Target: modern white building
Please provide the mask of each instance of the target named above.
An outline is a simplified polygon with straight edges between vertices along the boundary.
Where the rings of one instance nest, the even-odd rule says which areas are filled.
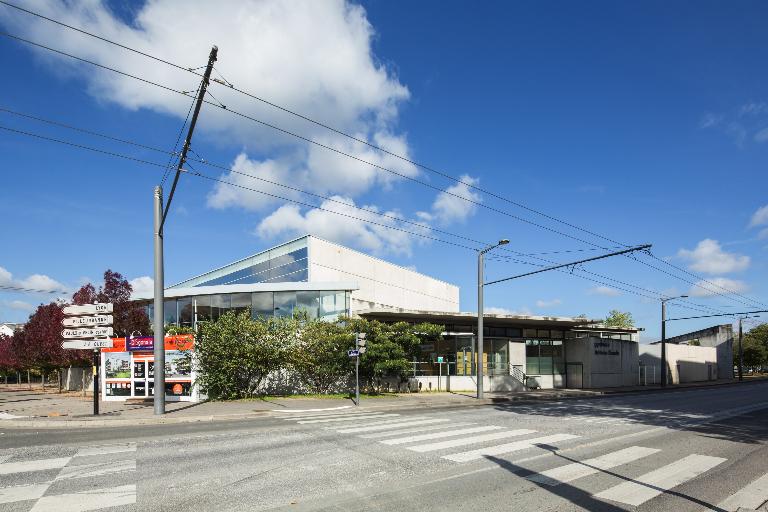
[[[459,287],[415,271],[322,239],[308,235],[277,246],[181,282],[166,289],[165,315],[167,324],[191,325],[195,322],[218,318],[225,310],[250,308],[254,317],[267,315],[286,316],[297,310],[306,311],[311,318],[333,319],[342,314],[353,314],[375,308],[413,309],[452,312],[459,312]],[[152,300],[151,293],[134,295],[133,300]]]

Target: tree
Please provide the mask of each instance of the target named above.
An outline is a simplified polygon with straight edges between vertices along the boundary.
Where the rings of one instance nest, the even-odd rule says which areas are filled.
[[[20,366],[27,368],[37,368],[44,370],[76,364],[87,364],[90,358],[89,352],[84,350],[68,350],[61,347],[62,338],[61,333],[64,315],[60,304],[53,302],[38,307],[21,330],[17,331],[14,335],[13,350]]]
[[[742,340],[743,362],[744,367],[751,368],[758,368],[768,364],[768,351],[764,345],[755,337],[750,337],[744,336]],[[737,339],[733,345],[733,351],[734,363],[738,366],[739,356],[739,345]]]
[[[78,291],[74,293],[72,299],[74,304],[87,304],[97,302],[112,303],[114,308],[113,313],[113,329],[116,336],[128,336],[135,332],[146,334],[151,332],[149,319],[143,307],[130,301],[133,286],[120,274],[109,269],[104,272],[104,283],[97,291],[91,283],[84,284]]]
[[[763,323],[754,327],[744,334],[744,338],[752,340],[760,344],[768,351],[768,323]]]
[[[221,316],[217,321],[200,323],[199,330],[195,343],[195,351],[200,371],[198,382],[200,389],[214,399],[231,399],[251,397],[256,393],[267,375],[287,367],[287,356],[291,347],[298,345],[299,323],[295,318],[269,318],[252,320],[248,310],[238,313],[231,311]]]
[[[634,326],[634,320],[630,312],[622,312],[614,309],[610,311],[607,317],[604,321],[604,324],[609,327],[630,328]]]
[[[337,385],[344,383],[351,374],[353,367],[352,360],[347,356],[347,351],[354,343],[354,335],[347,326],[340,323],[333,323],[320,320],[309,320],[302,326],[299,344],[290,353],[291,368],[298,374],[300,380],[315,393],[328,393]]]

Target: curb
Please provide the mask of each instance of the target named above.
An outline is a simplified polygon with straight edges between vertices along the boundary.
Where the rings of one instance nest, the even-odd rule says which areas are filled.
[[[437,401],[426,399],[408,403],[402,403],[363,405],[353,409],[358,410],[396,409],[404,410],[419,409],[440,409],[458,407],[478,407],[508,403],[532,403],[562,400],[572,400],[595,399],[617,396],[634,395],[644,393],[663,393],[752,384],[768,381],[768,378],[741,382],[724,382],[720,384],[699,385],[617,391],[593,391],[589,393],[562,393],[539,396],[510,396],[486,398],[480,401],[473,398],[469,401],[459,403],[455,399]],[[124,418],[114,419],[70,420],[20,419],[0,420],[0,428],[26,429],[35,428],[43,429],[119,427],[149,425],[198,423],[208,423],[254,419],[269,417],[284,417],[292,412],[275,409],[259,410],[248,413],[178,417],[168,416],[131,419]]]

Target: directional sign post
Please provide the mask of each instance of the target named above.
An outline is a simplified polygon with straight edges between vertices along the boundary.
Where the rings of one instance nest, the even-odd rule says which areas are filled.
[[[65,349],[93,349],[93,415],[99,415],[99,382],[100,348],[113,348],[113,343],[110,337],[113,335],[113,315],[113,303],[95,303],[82,305],[70,305],[63,308],[64,318],[61,325],[66,328],[62,331],[62,337],[66,339],[60,345]]]
[[[361,354],[359,354],[359,350],[348,350],[348,356],[351,357],[357,357]]]

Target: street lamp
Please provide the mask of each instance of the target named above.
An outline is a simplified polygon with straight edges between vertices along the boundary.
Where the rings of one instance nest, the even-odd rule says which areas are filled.
[[[739,381],[743,381],[743,358],[742,335],[742,320],[749,318],[759,318],[759,315],[754,315],[750,316],[746,315],[744,316],[739,316],[739,334],[738,357],[738,377]]]
[[[666,346],[666,336],[665,332],[666,316],[666,302],[681,298],[688,298],[687,294],[674,297],[664,298],[661,299],[661,342],[661,387],[666,387],[667,383]]]
[[[484,267],[484,254],[498,247],[509,243],[509,239],[501,239],[495,244],[478,251],[478,307],[477,350],[477,399],[483,399],[483,319],[484,309],[483,305],[484,285],[484,277],[483,273]]]

